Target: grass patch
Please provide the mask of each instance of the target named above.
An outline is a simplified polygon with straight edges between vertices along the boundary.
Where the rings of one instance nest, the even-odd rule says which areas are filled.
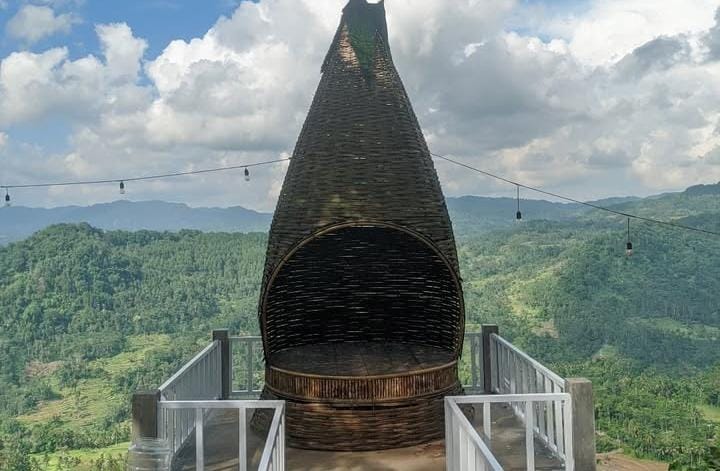
[[[697,323],[682,323],[676,320],[669,318],[662,317],[660,318],[630,318],[628,321],[644,327],[669,334],[686,336],[698,340],[716,340],[720,339],[720,328],[713,326]]]
[[[114,458],[123,462],[126,458],[130,443],[121,443],[110,447],[97,449],[90,449],[65,451],[44,455],[46,454],[31,455],[41,466],[44,471],[57,471],[68,468],[60,467],[63,461],[67,462],[73,460],[75,468],[79,471],[90,470],[91,465],[102,459]]]
[[[50,378],[50,386],[59,393],[60,399],[41,403],[35,412],[17,417],[20,422],[28,424],[47,422],[55,418],[59,418],[70,427],[76,428],[95,424],[100,419],[127,399],[124,395],[113,394],[114,389],[113,384],[115,379],[138,368],[149,354],[169,348],[171,344],[170,338],[165,335],[150,335],[129,338],[128,350],[113,357],[92,361],[89,366],[98,373],[92,378],[81,380],[75,388],[61,388],[58,379],[54,376]]]
[[[712,422],[720,423],[720,407],[713,406],[709,405],[702,405],[697,407],[704,417],[708,420]]]

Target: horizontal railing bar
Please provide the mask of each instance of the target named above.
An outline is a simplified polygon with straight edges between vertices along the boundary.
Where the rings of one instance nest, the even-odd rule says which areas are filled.
[[[210,344],[185,365],[176,373],[173,376],[160,386],[159,390],[162,392],[171,387],[178,380],[183,377],[188,370],[193,367],[198,363],[214,349],[219,347],[220,343],[219,341],[214,341]]]
[[[515,346],[508,341],[496,334],[491,334],[491,338],[497,341],[517,354],[526,361],[530,363],[535,369],[539,371],[560,386],[564,388],[565,380],[557,374],[531,357],[526,353]]]
[[[206,401],[170,401],[160,400],[159,407],[166,409],[236,409],[240,408],[247,409],[277,409],[285,406],[283,401],[268,401],[258,400],[238,401],[228,400]]]
[[[459,408],[455,397],[446,397],[445,401],[449,404],[451,411],[459,421],[460,424],[475,446],[479,449],[485,460],[490,467],[492,471],[503,471],[503,469],[491,451],[482,439],[476,430]]]
[[[521,402],[546,402],[569,401],[571,397],[568,393],[535,393],[531,394],[520,394],[498,395],[459,396],[446,397],[458,404],[471,404],[494,403]]]

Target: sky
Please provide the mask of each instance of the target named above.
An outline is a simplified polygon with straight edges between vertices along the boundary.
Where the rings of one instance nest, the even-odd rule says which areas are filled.
[[[386,0],[392,53],[432,151],[524,183],[585,200],[624,195],[642,196],[720,181],[720,0]],[[345,0],[0,0],[0,185],[91,179],[113,179],[252,163],[290,156],[320,78],[320,66],[336,29]],[[287,164],[255,168],[249,183],[237,172],[128,184],[126,199],[181,201],[192,206],[242,206],[264,211],[273,210]],[[48,207],[113,201],[121,198],[115,185],[13,190],[13,204]],[[515,188],[439,161],[435,163],[446,195],[514,196]]]

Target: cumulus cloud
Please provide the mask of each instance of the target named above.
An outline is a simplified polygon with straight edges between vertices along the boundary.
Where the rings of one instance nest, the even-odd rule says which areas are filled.
[[[697,34],[708,30],[714,23],[713,16],[719,5],[716,0],[664,0],[660,3],[652,0],[593,0],[588,11],[581,15],[554,19],[547,27],[548,32],[568,39],[570,49],[574,56],[587,63],[595,65],[608,64],[619,60],[640,46],[661,36],[672,36],[684,34]]]
[[[705,39],[705,43],[709,50],[709,60],[720,60],[720,8],[718,8],[715,19],[717,23],[710,30]]]
[[[134,38],[129,27],[124,24],[98,26],[97,31],[103,50],[104,60],[91,55],[74,60],[69,59],[68,48],[53,48],[41,53],[34,53],[26,51],[13,53],[0,62],[0,125],[5,126],[28,122],[49,116],[61,116],[65,119],[82,121],[97,119],[101,111],[122,106],[124,99],[133,99],[132,95],[137,93],[135,82],[139,79],[140,61],[147,45],[145,41]]]
[[[50,7],[46,6],[30,5],[24,5],[19,10],[8,22],[6,26],[7,33],[10,37],[24,41],[31,44],[50,36],[60,33],[69,33],[73,24],[78,21],[72,14],[64,14],[56,15],[54,10]]]
[[[594,0],[586,11],[565,17],[544,18],[527,28],[507,29],[509,19],[528,6],[512,1],[424,0],[422,10],[414,0],[387,1],[393,54],[431,147],[437,152],[451,154],[480,167],[575,196],[591,198],[630,193],[646,194],[720,179],[717,155],[720,115],[720,16],[715,16],[720,0],[669,0],[660,8],[649,0]],[[0,126],[31,122],[49,116],[61,116],[73,125],[68,151],[49,153],[34,145],[11,167],[28,177],[28,160],[42,163],[48,178],[99,177],[194,169],[264,160],[290,154],[320,77],[320,67],[346,0],[265,0],[241,3],[230,17],[222,17],[200,38],[172,41],[157,57],[145,57],[147,45],[125,24],[97,26],[102,55],[71,59],[65,47],[37,53],[15,52],[0,62]],[[238,175],[229,174],[149,184],[128,189],[135,197],[178,199],[196,204],[242,205],[271,210],[281,184],[284,166],[255,171],[250,185],[238,186]],[[501,194],[509,188],[438,162],[438,169],[448,194]],[[102,188],[52,190],[40,203],[59,198],[71,203],[115,198]]]

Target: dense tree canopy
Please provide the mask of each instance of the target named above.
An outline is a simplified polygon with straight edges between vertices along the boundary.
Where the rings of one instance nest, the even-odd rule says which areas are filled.
[[[624,256],[624,220],[583,212],[571,220],[535,221],[503,229],[476,231],[467,223],[458,237],[468,314],[468,330],[477,330],[482,323],[499,323],[502,334],[563,373],[591,377],[597,390],[598,443],[603,450],[622,448],[637,455],[670,461],[675,469],[720,469],[720,297],[720,239],[646,225],[634,227],[635,256]],[[103,448],[128,439],[128,396],[138,388],[156,387],[205,343],[212,328],[226,327],[239,334],[257,334],[256,306],[266,240],[265,234],[227,234],[131,232],[106,232],[82,225],[57,225],[0,251],[0,469],[38,469],[42,454],[84,448]],[[622,203],[628,207],[682,218],[687,223],[719,230],[717,196],[701,193],[697,196]],[[122,469],[119,463],[96,465],[97,469]]]

